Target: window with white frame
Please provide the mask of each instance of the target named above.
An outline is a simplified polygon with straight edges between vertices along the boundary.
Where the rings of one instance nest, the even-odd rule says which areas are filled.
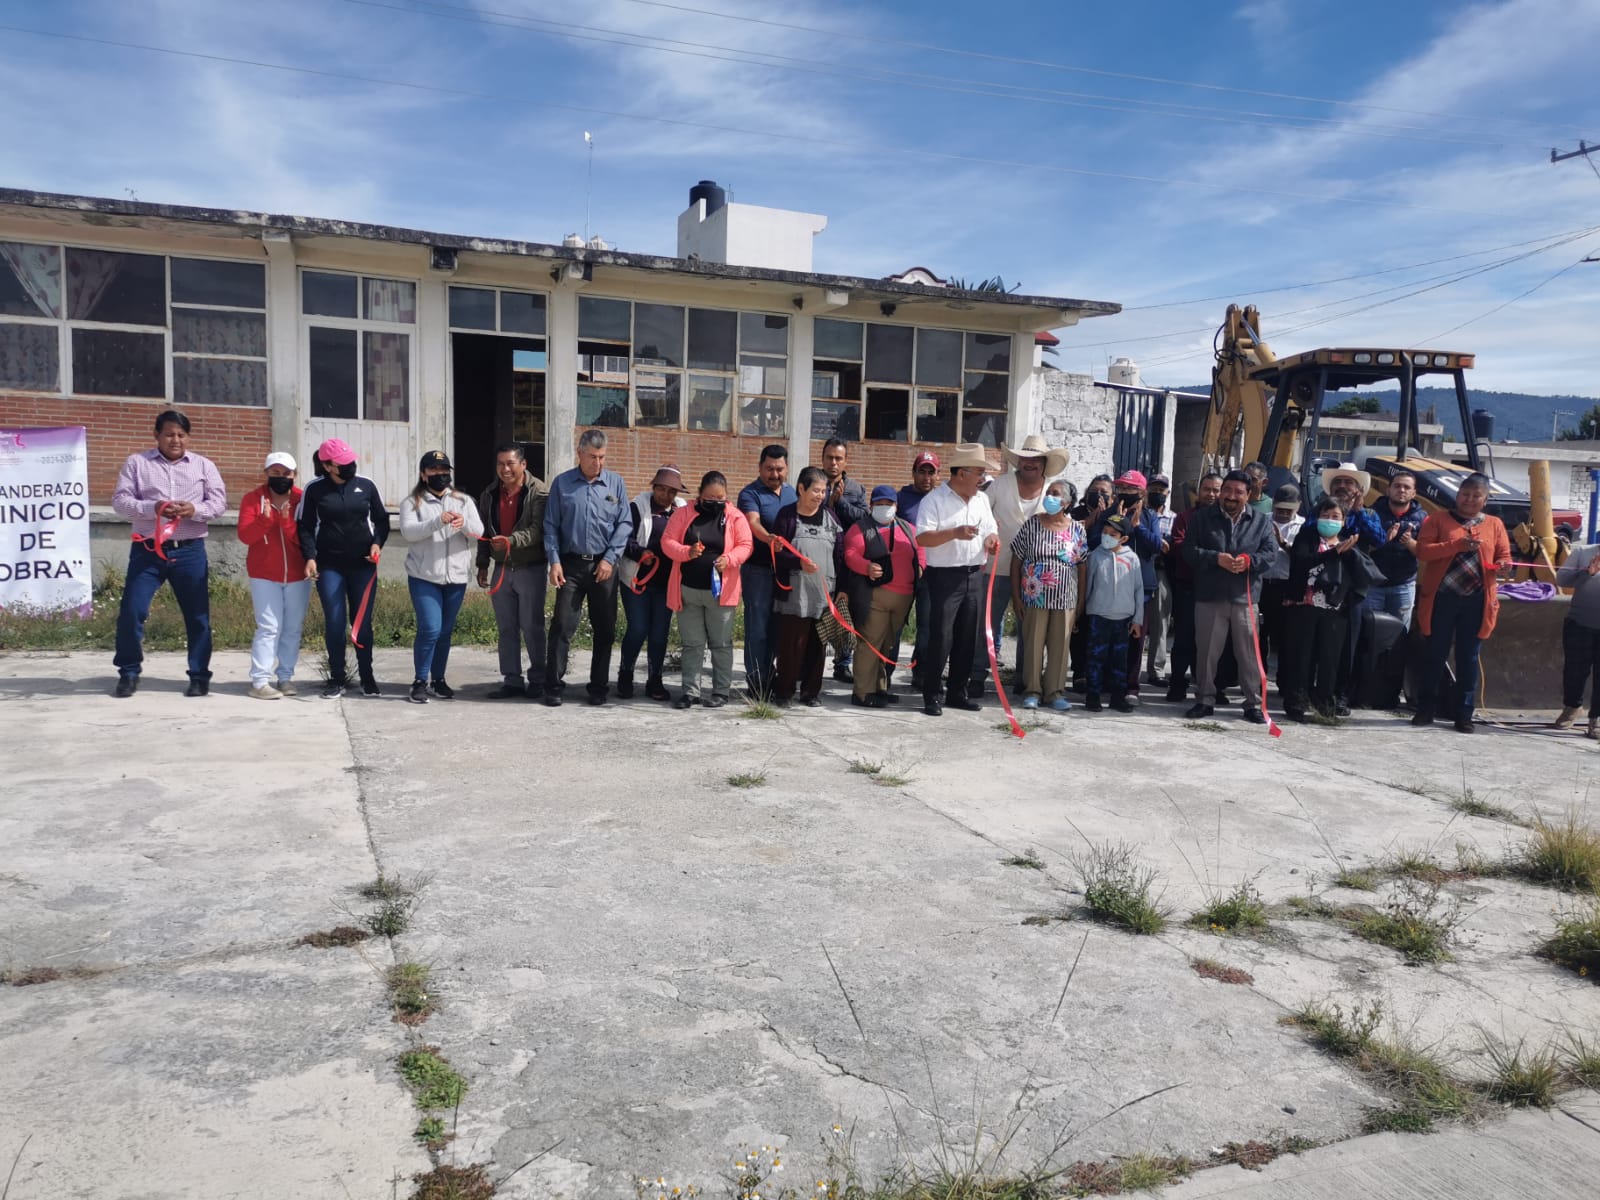
[[[1005,439],[1009,396],[1010,336],[819,318],[816,322],[812,379],[812,436],[817,439],[938,442],[973,441],[996,447]]]
[[[408,422],[412,357],[412,335],[416,322],[416,283],[410,281],[308,270],[301,271],[303,325],[306,331],[310,415],[314,418]]]
[[[24,391],[111,398],[170,399],[182,405],[213,404],[264,407],[268,404],[266,349],[266,277],[264,264],[0,241],[0,387]]]
[[[583,296],[579,298],[578,424],[585,425],[649,427],[732,433],[737,412],[737,432],[755,437],[783,435],[788,362],[788,317]]]

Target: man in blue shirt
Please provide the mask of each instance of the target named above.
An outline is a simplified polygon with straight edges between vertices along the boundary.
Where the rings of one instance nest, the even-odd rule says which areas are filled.
[[[1386,498],[1378,500],[1370,509],[1377,517],[1384,536],[1382,542],[1370,552],[1374,562],[1383,573],[1384,583],[1369,590],[1364,606],[1366,611],[1385,612],[1398,617],[1408,629],[1414,605],[1418,565],[1415,553],[1416,537],[1426,516],[1421,504],[1416,499],[1416,480],[1412,473],[1400,470],[1391,477]]]
[[[741,568],[740,576],[744,610],[744,664],[747,688],[752,695],[764,695],[770,690],[774,674],[776,649],[772,634],[772,607],[775,590],[770,530],[780,509],[797,501],[795,489],[785,482],[787,473],[787,449],[774,443],[762,449],[758,469],[758,478],[743,488],[738,496],[738,508],[747,517],[755,542],[752,556]]]
[[[580,435],[577,449],[578,465],[553,479],[545,506],[543,534],[549,569],[549,585],[557,591],[547,646],[544,704],[561,705],[571,640],[578,626],[581,609],[586,602],[593,634],[593,652],[588,693],[590,705],[605,705],[609,691],[610,659],[615,637],[618,598],[616,568],[632,529],[625,483],[619,474],[605,469],[606,434],[593,428]]]

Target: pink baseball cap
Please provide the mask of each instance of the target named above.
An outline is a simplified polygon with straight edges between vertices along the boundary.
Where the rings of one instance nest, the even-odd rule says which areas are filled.
[[[324,441],[318,448],[316,454],[319,460],[337,465],[346,465],[356,461],[356,455],[352,448],[343,440],[336,438],[331,438]]]
[[[1143,489],[1147,487],[1146,477],[1140,472],[1136,470],[1130,470],[1125,472],[1114,481],[1114,485],[1123,485]]]
[[[930,465],[937,471],[940,466],[940,461],[938,455],[930,451],[923,451],[917,455],[914,460],[913,469],[926,465]]]

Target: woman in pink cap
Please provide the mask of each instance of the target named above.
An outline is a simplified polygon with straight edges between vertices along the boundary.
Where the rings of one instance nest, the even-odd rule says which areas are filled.
[[[373,481],[357,474],[355,452],[341,439],[328,439],[319,446],[314,457],[317,477],[305,488],[297,516],[301,550],[304,556],[306,577],[315,580],[325,619],[328,680],[322,691],[323,698],[339,698],[347,686],[345,644],[346,630],[360,620],[353,632],[362,693],[373,697],[380,691],[372,669],[372,603],[361,612],[362,600],[374,589],[380,550],[390,534],[390,518]]]

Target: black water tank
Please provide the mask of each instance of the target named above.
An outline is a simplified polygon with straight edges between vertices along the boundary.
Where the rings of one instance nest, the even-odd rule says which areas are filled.
[[[702,180],[690,189],[689,204],[692,208],[698,200],[704,199],[706,203],[706,215],[708,216],[726,205],[726,191],[712,180]]]
[[[1471,411],[1472,436],[1475,442],[1493,442],[1495,431],[1495,416],[1491,411],[1479,408]]]

